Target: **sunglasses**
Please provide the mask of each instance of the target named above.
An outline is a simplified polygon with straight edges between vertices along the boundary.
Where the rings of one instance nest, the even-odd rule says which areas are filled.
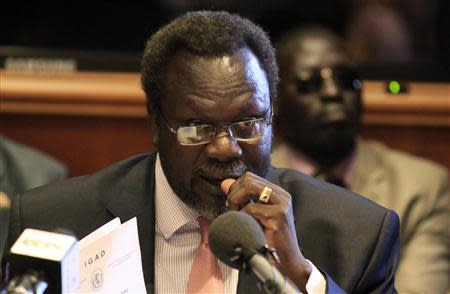
[[[343,90],[360,91],[362,84],[360,78],[354,70],[347,66],[334,66],[332,67],[322,67],[306,68],[299,71],[294,79],[298,93],[303,94],[307,94],[317,92],[322,88],[324,81],[329,80],[333,80],[336,84],[339,87]]]

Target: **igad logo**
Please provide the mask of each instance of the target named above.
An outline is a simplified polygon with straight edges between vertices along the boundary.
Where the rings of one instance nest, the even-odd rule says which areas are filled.
[[[106,253],[106,251],[104,250],[102,250],[98,252],[93,256],[88,258],[84,261],[84,264],[85,268],[93,264],[102,258],[105,257]]]

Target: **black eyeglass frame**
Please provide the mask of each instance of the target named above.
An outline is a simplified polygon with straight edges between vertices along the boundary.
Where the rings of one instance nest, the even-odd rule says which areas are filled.
[[[182,145],[186,146],[190,146],[203,145],[211,143],[214,137],[217,136],[217,130],[219,129],[215,126],[210,124],[206,124],[187,126],[178,126],[177,128],[173,128],[168,120],[160,108],[158,108],[157,111],[161,115],[162,119],[168,128],[172,133],[177,135],[177,141]],[[178,134],[179,130],[183,128],[199,127],[203,127],[206,126],[210,126],[214,131],[214,136],[212,136],[207,140],[201,142],[195,143],[188,143],[180,141]],[[261,135],[257,137],[251,138],[245,138],[235,137],[232,130],[232,126],[244,123],[260,121],[265,121],[266,125],[264,125],[264,128],[272,124],[273,122],[273,116],[274,114],[272,104],[263,116],[265,116],[268,111],[270,111],[270,117],[268,120],[266,117],[257,117],[236,122],[231,123],[227,125],[222,126],[220,129],[224,129],[227,130],[227,134],[232,138],[237,141],[242,142],[247,142],[256,141],[260,139]]]

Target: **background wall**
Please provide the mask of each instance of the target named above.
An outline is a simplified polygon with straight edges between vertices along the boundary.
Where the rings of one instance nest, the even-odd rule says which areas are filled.
[[[85,72],[58,74],[8,72],[0,70],[1,87],[0,112],[0,133],[6,136],[34,147],[50,154],[68,164],[71,175],[79,175],[95,171],[113,162],[135,154],[156,150],[152,143],[152,132],[146,112],[144,95],[139,86],[139,73],[103,73]],[[386,92],[384,81],[365,81],[363,86],[364,112],[362,131],[364,137],[380,140],[388,145],[440,162],[450,168],[450,83],[408,83],[409,92],[405,94],[393,95]]]
[[[312,22],[320,23],[329,27],[348,40],[351,51],[357,61],[390,61],[414,62],[433,61],[439,63],[444,60],[450,62],[450,3],[446,0],[317,0],[313,1],[305,0],[155,0],[137,2],[133,1],[111,1],[100,0],[87,3],[73,2],[11,1],[4,7],[0,23],[2,30],[0,37],[0,46],[34,47],[91,51],[136,52],[140,54],[147,38],[163,24],[186,11],[203,9],[224,10],[238,13],[255,21],[266,30],[275,42],[283,32],[290,28]]]
[[[139,86],[139,60],[147,38],[163,24],[186,11],[202,9],[225,10],[236,12],[253,20],[262,26],[275,42],[286,29],[313,22],[328,26],[348,41],[348,48],[359,67],[361,76],[366,80],[364,90],[365,113],[362,132],[365,137],[379,139],[388,145],[450,165],[450,89],[450,53],[450,5],[448,0],[365,0],[276,0],[154,0],[137,3],[130,1],[92,1],[88,4],[78,2],[62,3],[14,1],[2,10],[0,44],[0,133],[48,153],[68,164],[73,176],[97,170],[112,162],[134,154],[153,150],[152,133],[146,116],[144,97]],[[407,83],[413,81],[405,94],[391,95],[386,92],[386,82],[391,79]]]

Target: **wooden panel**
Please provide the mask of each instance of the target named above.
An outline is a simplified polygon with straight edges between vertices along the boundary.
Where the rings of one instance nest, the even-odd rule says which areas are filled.
[[[153,134],[149,126],[145,106],[145,97],[139,85],[139,73],[103,73],[83,72],[63,74],[6,72],[0,70],[0,133],[48,153],[68,164],[71,175],[79,175],[97,170],[113,162],[134,154],[154,150],[152,143]],[[393,95],[386,93],[384,81],[365,81],[363,94],[365,111],[363,119],[362,133],[364,137],[380,140],[390,146],[440,162],[450,167],[450,84],[436,83],[410,83],[408,94]]]
[[[145,96],[140,87],[139,73],[97,73],[89,72],[67,73],[40,73],[0,71],[0,133],[10,138],[34,147],[47,153],[67,164],[71,175],[80,175],[98,170],[111,163],[135,154],[155,150],[152,141],[153,134],[148,121],[145,105]]]
[[[1,109],[2,113],[44,114],[92,116],[137,117],[146,118],[145,96],[140,87],[139,73],[98,73],[86,72],[64,73],[47,73],[9,72],[0,70],[0,81]]]
[[[425,157],[445,165],[450,169],[450,83],[406,83],[405,85],[408,89],[407,93],[393,95],[386,91],[386,82],[380,81],[366,81],[363,88],[364,106],[364,112],[362,131],[363,137],[377,140],[383,142],[387,145],[420,156]]]
[[[394,94],[386,93],[386,82],[380,81],[365,81],[363,87],[363,98],[365,111],[363,120],[365,125],[385,125],[410,126],[450,127],[450,84],[440,83],[406,83],[405,85],[408,89],[408,93]]]
[[[137,117],[142,118],[146,117],[145,104],[145,97],[139,83],[139,73],[103,73],[81,72],[64,74],[11,72],[0,70],[1,112],[6,113],[18,113],[97,116]],[[386,84],[382,81],[365,81],[363,89],[364,112],[364,123],[368,125],[407,125],[436,127],[441,126],[450,127],[450,84],[436,83],[411,83],[407,85],[409,89],[407,94],[392,95],[385,91]]]
[[[57,116],[2,114],[0,118],[0,133],[12,139],[34,147],[47,153],[67,164],[71,175],[80,175],[92,172],[100,169],[111,163],[139,153],[149,152],[155,149],[152,143],[153,133],[146,119],[129,118],[90,117],[74,116]]]

